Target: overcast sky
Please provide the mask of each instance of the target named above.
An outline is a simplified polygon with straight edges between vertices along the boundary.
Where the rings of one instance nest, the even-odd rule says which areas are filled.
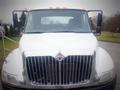
[[[13,10],[20,9],[32,9],[47,8],[54,7],[52,8],[59,7],[71,8],[90,9],[102,9],[104,11],[104,15],[107,16],[111,16],[115,14],[116,12],[120,11],[120,0],[0,0],[0,20],[2,20],[4,22],[10,22],[10,24],[12,20],[12,16],[11,15]]]

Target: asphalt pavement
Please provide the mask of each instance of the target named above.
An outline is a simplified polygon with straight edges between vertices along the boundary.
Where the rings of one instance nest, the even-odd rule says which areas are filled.
[[[114,62],[117,75],[117,79],[116,90],[120,90],[120,43],[116,43],[104,42],[99,42],[99,45],[103,48],[108,51],[108,52],[111,56]]]
[[[117,75],[117,79],[116,90],[120,90],[120,43],[116,43],[104,42],[99,42],[99,46],[101,46],[103,48],[108,51],[108,52],[111,56],[115,64],[116,71]],[[0,90],[3,90],[1,88],[1,84],[0,86]]]

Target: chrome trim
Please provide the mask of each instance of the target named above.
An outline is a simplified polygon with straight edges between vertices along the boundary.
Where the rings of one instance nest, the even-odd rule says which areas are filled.
[[[89,67],[90,67],[90,65],[92,64],[92,71],[91,71],[91,76],[89,80],[84,80],[84,82],[81,81],[81,82],[79,82],[79,79],[82,80],[84,79],[83,77],[85,76],[83,76],[80,78],[77,76],[80,75],[80,72],[78,73],[76,72],[77,71],[77,69],[74,68],[78,68],[79,67],[79,69],[78,70],[81,70],[82,69],[83,72],[86,68],[87,67],[87,64],[84,66],[84,68],[82,68],[80,67],[80,63],[83,63],[82,58],[81,56],[77,56],[77,57],[70,57],[68,56],[69,58],[65,58],[66,60],[64,61],[63,59],[62,61],[59,61],[59,67],[62,67],[61,63],[65,64],[65,63],[68,63],[69,61],[70,60],[71,63],[74,63],[71,61],[71,58],[73,58],[73,59],[76,58],[76,62],[70,67],[72,71],[70,73],[71,73],[69,76],[69,79],[67,79],[69,73],[66,73],[66,76],[64,71],[66,71],[67,69],[69,69],[69,65],[67,64],[66,65],[63,65],[63,67],[66,67],[66,69],[63,69],[63,75],[64,77],[62,77],[62,78],[65,78],[66,80],[64,81],[64,79],[63,79],[63,81],[60,81],[58,85],[57,80],[58,79],[57,76],[55,76],[55,74],[51,72],[51,75],[48,77],[48,76],[46,76],[48,78],[50,77],[53,81],[51,81],[51,83],[49,83],[49,85],[45,83],[45,80],[43,79],[41,82],[37,83],[36,82],[34,83],[29,80],[29,77],[27,72],[26,61],[25,61],[28,58],[24,56],[23,54],[24,58],[23,59],[24,59],[24,73],[26,74],[24,76],[25,77],[25,80],[27,84],[32,85],[32,86],[36,86],[37,85],[37,86],[44,86],[45,85],[45,86],[70,86],[70,85],[76,85],[79,84],[79,85],[85,85],[85,84],[89,84],[92,80],[94,78],[95,74],[94,72],[96,71],[94,71],[95,70],[95,62],[94,61],[95,61],[95,59],[93,59],[93,61],[91,61],[91,62],[88,60],[89,57],[88,56],[86,60],[87,60],[87,62],[90,62],[89,64]],[[52,57],[51,60],[48,60],[48,58],[45,59],[45,64],[47,66],[47,63],[48,63],[48,67],[49,67],[49,72],[46,73],[50,74],[50,67],[51,67],[51,70],[53,70],[55,72],[57,71],[57,68],[58,68],[57,64],[55,64],[57,62],[57,60],[55,60]],[[36,61],[35,61],[35,64],[36,64],[35,67],[38,68],[39,71],[40,71],[40,65],[37,65],[38,62],[40,63],[40,61],[37,59],[42,58],[42,56],[38,56],[35,58],[35,55],[34,58]],[[72,76],[72,81],[77,83],[68,83],[68,81],[67,80],[69,80],[69,82],[70,82],[70,80],[71,78],[70,77]],[[44,71],[43,67],[44,68],[44,65],[42,64],[41,68],[42,67],[42,70]],[[61,76],[62,76],[62,74],[61,75],[59,75],[59,80],[61,80]],[[49,62],[51,62],[52,66],[50,66]],[[87,78],[89,78],[89,75],[86,75]],[[48,71],[47,68],[46,69],[45,71]],[[95,55],[92,56],[92,57],[95,57]],[[79,61],[79,63],[75,63]],[[45,75],[45,73],[43,72],[44,75]],[[30,66],[28,67],[28,70]],[[75,72],[75,73],[72,73],[72,72]],[[77,78],[79,78],[78,81]],[[85,56],[84,58],[86,58]],[[48,62],[46,60],[48,60]],[[38,66],[39,66],[39,69]],[[92,74],[93,74],[93,77]],[[30,59],[30,60],[32,60]],[[79,60],[80,59],[80,61]],[[33,65],[32,66],[33,67]],[[90,71],[88,70],[88,71]],[[86,71],[86,72],[88,72]],[[62,73],[60,72],[60,73]],[[84,74],[82,73],[82,74]],[[40,75],[42,75],[40,74]],[[35,78],[35,76],[34,77]],[[73,79],[75,79],[73,80]],[[69,59],[70,58],[70,59]],[[92,58],[91,58],[92,59]],[[34,62],[34,61],[33,61]],[[82,62],[81,62],[82,61]],[[30,62],[29,63],[30,63]],[[47,62],[47,63],[46,62]],[[36,66],[37,65],[37,66]],[[62,69],[62,68],[61,69]],[[90,68],[89,68],[90,69]],[[75,70],[74,70],[75,69]],[[90,73],[90,72],[89,72]],[[94,73],[94,74],[93,73]],[[46,74],[47,75],[47,74]],[[78,75],[77,75],[78,74]],[[38,77],[38,76],[37,76]],[[92,78],[91,77],[92,77]],[[44,81],[43,81],[44,80]],[[67,84],[66,84],[67,83]]]

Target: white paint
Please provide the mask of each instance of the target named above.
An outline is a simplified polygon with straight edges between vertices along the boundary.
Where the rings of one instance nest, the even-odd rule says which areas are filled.
[[[98,48],[96,52],[96,71],[99,77],[100,76],[104,73],[107,72],[109,72],[110,70],[114,70],[114,66],[111,56],[107,53],[109,52],[106,52],[103,48],[99,47]]]
[[[97,41],[95,37],[92,33],[44,33],[42,34],[24,34],[21,39],[20,41],[20,45],[19,49],[17,49],[10,53],[6,59],[6,61],[4,62],[2,71],[4,71],[12,75],[15,75],[17,80],[20,81],[24,81],[23,76],[23,71],[24,71],[23,67],[23,63],[22,56],[23,52],[25,52],[25,55],[28,56],[36,56],[49,55],[56,56],[60,51],[63,55],[67,56],[68,55],[92,55],[95,51],[96,53],[96,65],[95,69],[99,77],[103,73],[107,72],[113,69],[114,69],[114,65],[112,59],[108,53],[103,49],[99,47],[97,47]]]
[[[97,41],[93,34],[91,33],[45,33],[41,34],[24,34],[21,39],[20,42],[20,48],[21,52],[25,52],[25,54],[29,56],[30,55],[35,56],[40,55],[38,56],[45,55],[50,55],[55,56],[60,52],[64,54],[65,56],[70,55],[77,55],[75,54],[80,55],[80,54],[83,55],[89,55],[93,54],[96,49],[97,45]]]
[[[3,71],[6,72],[11,75],[15,76],[18,81],[23,81],[24,80],[23,77],[23,63],[22,56],[19,50],[20,49],[16,49],[12,51],[8,56],[4,62],[2,69],[2,73]]]

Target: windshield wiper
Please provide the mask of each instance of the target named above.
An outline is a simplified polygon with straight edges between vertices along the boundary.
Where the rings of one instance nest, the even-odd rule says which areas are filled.
[[[33,34],[42,33],[46,33],[44,32],[25,32],[25,33],[29,34]]]
[[[46,33],[91,33],[89,32],[83,32],[71,31],[52,31],[50,32],[24,32],[27,34],[33,34]]]
[[[63,33],[65,32],[68,33],[66,32],[71,33],[77,33],[79,32],[71,31],[54,31],[55,33],[59,32]]]

